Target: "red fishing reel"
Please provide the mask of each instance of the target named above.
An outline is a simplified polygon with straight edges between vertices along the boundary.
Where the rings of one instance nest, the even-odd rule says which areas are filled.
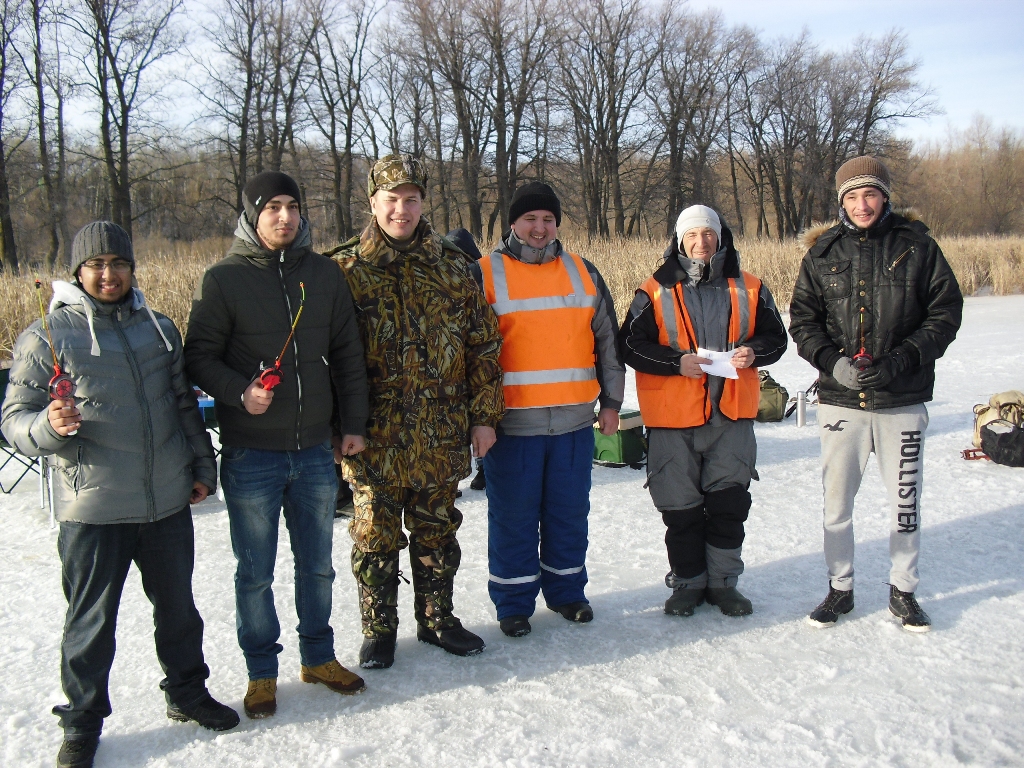
[[[57,369],[55,374],[49,381],[48,387],[51,399],[56,400],[64,400],[72,398],[75,394],[77,388],[75,383],[68,374],[62,373]]]
[[[861,349],[852,359],[853,366],[860,372],[869,368],[873,365],[873,357],[862,347]]]
[[[259,376],[260,385],[264,390],[269,391],[273,389],[281,383],[282,379],[280,368],[276,366],[262,370]]]

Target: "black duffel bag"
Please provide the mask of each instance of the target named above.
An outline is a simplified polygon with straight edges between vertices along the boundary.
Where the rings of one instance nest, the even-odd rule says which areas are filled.
[[[983,425],[980,430],[982,451],[993,461],[1003,465],[1015,467],[1024,467],[1024,429],[1005,419],[997,419]]]

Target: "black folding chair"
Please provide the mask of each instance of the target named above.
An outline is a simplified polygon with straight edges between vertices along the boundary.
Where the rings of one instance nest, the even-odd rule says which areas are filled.
[[[5,494],[10,494],[26,476],[33,472],[39,475],[42,463],[40,459],[29,458],[18,453],[0,434],[0,487],[0,491]],[[9,369],[0,369],[0,408],[6,395],[6,390],[9,379]],[[5,471],[8,478],[14,476],[13,481],[8,480],[6,484],[3,480]]]

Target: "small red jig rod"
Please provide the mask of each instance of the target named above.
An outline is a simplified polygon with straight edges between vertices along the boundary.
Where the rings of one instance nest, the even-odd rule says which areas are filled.
[[[46,332],[53,359],[54,376],[50,380],[48,386],[50,397],[54,400],[64,400],[74,397],[76,390],[76,384],[70,376],[62,371],[55,350],[51,334],[48,328],[42,297],[41,281],[37,279],[35,284],[43,328]]]
[[[271,390],[282,382],[281,367],[281,361],[286,352],[288,347],[294,336],[296,328],[304,308],[305,296],[304,283],[300,282],[299,285],[301,293],[300,305],[293,322],[291,326],[290,332],[281,351],[271,367],[263,369],[259,376],[260,385],[265,390]]]

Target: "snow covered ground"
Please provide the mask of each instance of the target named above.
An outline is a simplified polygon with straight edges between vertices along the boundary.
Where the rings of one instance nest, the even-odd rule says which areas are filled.
[[[299,682],[290,554],[281,546],[275,595],[284,628],[278,715],[219,735],[166,720],[152,640],[151,614],[134,568],[122,602],[111,688],[112,708],[97,756],[97,766],[743,766],[794,765],[1024,765],[1024,470],[961,460],[959,451],[970,444],[973,405],[1004,389],[1024,389],[1024,296],[968,299],[962,334],[940,363],[927,445],[919,598],[935,623],[929,635],[904,633],[887,612],[887,507],[873,461],[857,502],[857,608],[833,630],[812,630],[803,619],[828,590],[821,541],[819,448],[812,407],[807,429],[788,422],[757,426],[761,483],[754,483],[741,589],[755,602],[754,616],[732,619],[705,605],[690,619],[665,616],[663,527],[637,470],[595,468],[588,569],[595,622],[577,627],[539,605],[531,636],[511,640],[500,633],[486,591],[486,505],[483,494],[467,490],[461,502],[463,565],[457,580],[456,611],[488,644],[482,656],[463,660],[416,641],[410,587],[402,585],[397,663],[391,670],[363,672],[368,690],[352,698]],[[61,737],[49,707],[62,701],[58,661],[64,607],[55,541],[33,485],[28,481],[0,504],[0,765],[51,765]],[[231,551],[224,505],[215,501],[196,506],[197,560],[194,594],[206,624],[205,646],[214,695],[240,710],[247,677],[234,632]],[[360,643],[355,587],[347,566],[350,541],[341,522],[336,529],[334,623],[339,660],[353,668]],[[791,350],[771,371],[792,393],[811,384],[815,373]]]

